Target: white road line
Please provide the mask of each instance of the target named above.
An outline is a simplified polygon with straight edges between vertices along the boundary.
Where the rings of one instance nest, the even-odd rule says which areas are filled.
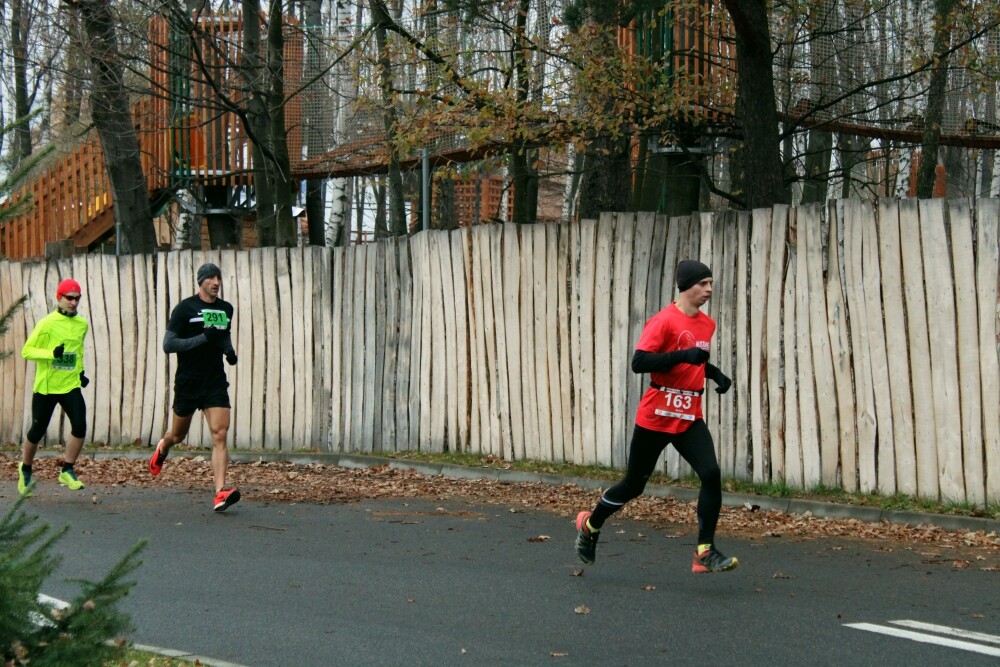
[[[921,630],[959,637],[966,639],[1000,645],[1000,636],[970,631],[911,620],[896,620],[889,623]]]
[[[930,635],[907,630],[867,623],[857,623],[853,624],[845,624],[846,627],[893,636],[918,642],[938,645],[993,656],[1000,657],[1000,648],[994,648],[974,643]]]

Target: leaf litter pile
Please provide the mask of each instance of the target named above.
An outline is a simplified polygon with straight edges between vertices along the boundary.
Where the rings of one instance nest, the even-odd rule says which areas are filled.
[[[351,469],[316,463],[304,465],[260,460],[252,463],[230,462],[228,483],[240,488],[246,500],[295,503],[335,504],[377,499],[420,498],[503,505],[514,511],[539,510],[573,518],[579,510],[592,507],[600,492],[571,484],[517,483],[488,480],[470,480],[428,475],[382,465],[373,468]],[[1000,537],[994,532],[947,531],[931,525],[908,526],[886,523],[872,523],[851,519],[831,519],[737,506],[723,506],[720,530],[749,539],[786,538],[798,540],[841,538],[869,541],[873,549],[912,549],[933,562],[950,562],[954,568],[976,568],[1000,573]],[[201,491],[212,488],[212,469],[207,455],[169,457],[160,476],[150,477],[145,459],[81,457],[75,468],[91,493],[101,487],[147,487],[166,486]],[[652,524],[652,529],[685,535],[696,527],[696,502],[675,499],[643,496],[629,503],[617,516]],[[46,457],[35,460],[35,476],[45,484],[53,483],[58,473],[59,459]],[[8,455],[1,460],[6,480],[16,479],[18,458]]]

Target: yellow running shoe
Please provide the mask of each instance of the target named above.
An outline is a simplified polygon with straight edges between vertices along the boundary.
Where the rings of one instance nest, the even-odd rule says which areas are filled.
[[[26,472],[23,468],[23,462],[18,463],[18,492],[23,497],[30,497],[32,494],[31,483],[32,485],[31,475],[30,471]]]
[[[76,477],[75,472],[71,469],[61,472],[58,479],[59,483],[67,487],[71,490],[80,490],[84,488],[84,484]]]

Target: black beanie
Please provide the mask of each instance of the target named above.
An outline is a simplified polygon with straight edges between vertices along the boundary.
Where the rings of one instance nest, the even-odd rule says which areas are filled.
[[[221,279],[222,276],[219,267],[212,263],[206,263],[199,267],[197,274],[197,283],[199,286],[207,279],[211,277],[217,277]]]
[[[696,260],[683,260],[678,265],[676,271],[676,280],[679,292],[683,292],[695,285],[705,278],[712,277],[712,273],[710,268],[704,264]]]

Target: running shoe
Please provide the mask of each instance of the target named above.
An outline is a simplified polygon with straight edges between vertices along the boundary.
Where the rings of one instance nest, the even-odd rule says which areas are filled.
[[[591,530],[587,523],[591,515],[590,511],[583,511],[577,515],[575,524],[578,532],[575,544],[576,550],[581,561],[585,564],[589,565],[595,563],[596,553],[596,547],[599,537],[599,531]]]
[[[727,557],[712,546],[700,556],[695,553],[692,565],[692,573],[701,574],[699,573],[722,572],[734,569],[738,566],[738,559],[734,557]]]
[[[222,489],[216,494],[214,504],[214,511],[220,512],[225,510],[240,500],[240,491],[236,488],[230,489]]]
[[[72,490],[80,490],[84,488],[84,484],[79,480],[72,469],[68,469],[61,472],[58,478],[60,484],[65,486]]]
[[[161,447],[164,441],[161,439],[158,443],[152,456],[149,461],[149,471],[151,475],[156,476],[162,471],[163,464],[166,458],[166,454],[161,454]]]
[[[23,462],[18,463],[18,491],[21,496],[25,497],[29,497],[32,495],[31,482],[32,484],[31,476],[31,472],[23,470]]]

